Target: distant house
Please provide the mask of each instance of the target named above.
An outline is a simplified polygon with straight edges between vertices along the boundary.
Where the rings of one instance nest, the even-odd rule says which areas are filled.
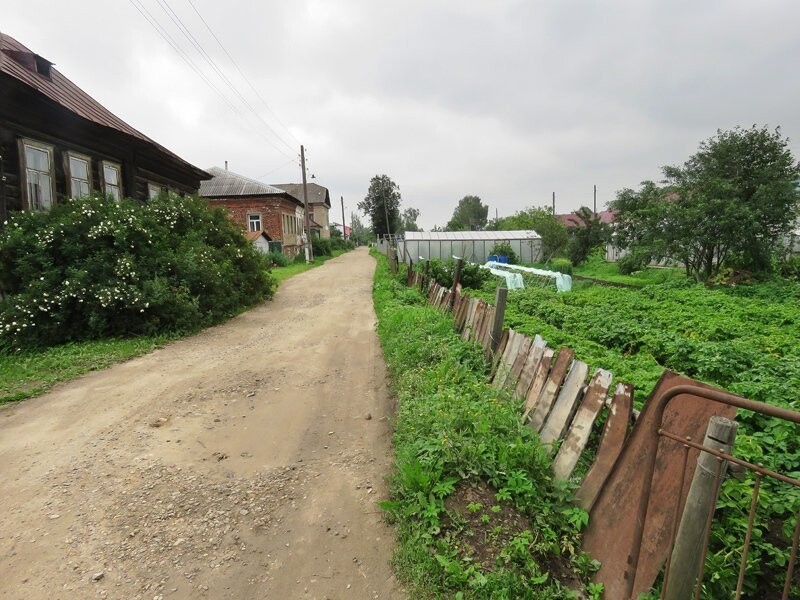
[[[556,215],[564,224],[569,229],[580,227],[584,225],[583,221],[575,213],[569,213],[567,214],[562,214]],[[602,223],[610,225],[615,222],[616,211],[606,210],[596,213]]]
[[[307,190],[308,196],[310,224],[313,233],[324,239],[330,239],[330,228],[329,213],[331,206],[329,191],[328,189],[315,183],[307,183]],[[304,204],[303,184],[275,184],[276,187],[286,191],[295,198],[302,204]]]
[[[263,253],[269,253],[272,249],[269,242],[273,241],[264,230],[260,231],[247,232],[246,235],[247,239],[252,242],[256,249]]]
[[[196,194],[201,181],[210,177],[206,172],[190,164],[118,118],[58,71],[51,62],[5,34],[0,33],[0,227],[10,211],[27,210],[46,210],[65,199],[97,192],[118,198],[130,197],[145,201],[165,189],[181,193]]]
[[[228,211],[230,219],[248,233],[265,232],[271,242],[280,242],[280,249],[289,256],[295,256],[302,248],[302,241],[304,206],[299,200],[284,190],[232,172],[218,167],[213,167],[207,170],[212,176],[211,180],[203,181],[200,186],[200,195],[209,200],[210,204],[223,207]],[[262,240],[257,235],[255,240]]]

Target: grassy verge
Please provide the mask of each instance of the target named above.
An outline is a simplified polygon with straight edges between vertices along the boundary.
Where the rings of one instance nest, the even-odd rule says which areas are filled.
[[[319,266],[331,259],[340,256],[346,252],[345,250],[334,250],[332,256],[318,256],[310,263],[301,263],[297,264],[293,263],[285,267],[276,267],[272,269],[272,273],[279,284],[289,278]]]
[[[588,598],[598,598],[602,586],[583,587],[595,564],[579,550],[579,531],[587,522],[587,513],[568,504],[569,491],[551,481],[550,458],[530,428],[521,424],[518,406],[489,385],[480,351],[454,333],[451,317],[426,306],[416,290],[407,288],[389,275],[385,257],[379,255],[373,291],[379,334],[398,400],[394,441],[396,455],[391,500],[382,504],[397,528],[399,543],[394,566],[415,598],[448,596],[476,598],[575,598],[582,587]]]
[[[33,397],[47,391],[57,383],[73,379],[87,372],[104,368],[115,363],[145,354],[162,345],[169,339],[165,336],[125,339],[115,339],[69,344],[41,350],[21,352],[10,355],[0,355],[0,405]]]

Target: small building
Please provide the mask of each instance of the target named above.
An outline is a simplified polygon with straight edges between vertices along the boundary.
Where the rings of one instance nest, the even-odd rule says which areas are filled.
[[[329,212],[331,208],[331,204],[329,190],[323,186],[313,183],[306,183],[308,197],[309,209],[309,216],[311,223],[312,234],[317,234],[323,239],[330,239],[330,227]],[[273,186],[285,191],[291,195],[304,205],[303,183],[298,184],[276,184]]]
[[[212,178],[200,184],[200,195],[208,200],[211,205],[220,206],[226,209],[231,220],[248,233],[265,232],[276,250],[279,241],[282,251],[288,256],[295,256],[302,248],[304,206],[300,201],[284,190],[232,172],[218,167],[212,167],[207,170]]]
[[[179,193],[196,194],[201,181],[210,177],[206,172],[190,164],[120,119],[59,72],[51,61],[35,53],[6,34],[0,33],[0,227],[10,211],[29,210],[46,210],[65,199],[97,192],[117,198],[129,197],[145,201],[166,189]]]
[[[442,232],[405,232],[404,239],[398,240],[398,258],[406,262],[410,259],[415,262],[421,257],[425,259],[439,259],[446,260],[454,255],[472,262],[485,263],[493,248],[497,243],[508,243],[517,255],[520,263],[537,263],[541,256],[541,238],[535,231],[525,230],[517,231],[464,231]]]
[[[266,254],[269,253],[272,249],[270,245],[271,239],[265,231],[261,230],[262,231],[256,231],[248,232],[245,234],[247,238],[255,247],[259,251]]]

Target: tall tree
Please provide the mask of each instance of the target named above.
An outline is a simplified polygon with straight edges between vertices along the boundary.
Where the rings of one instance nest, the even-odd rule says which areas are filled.
[[[567,247],[567,253],[569,258],[575,266],[585,262],[594,249],[604,246],[609,238],[609,227],[601,221],[600,217],[589,208],[584,206],[573,212],[581,223],[569,231],[569,241]]]
[[[358,208],[370,218],[373,233],[377,236],[388,233],[397,233],[400,226],[400,208],[401,196],[398,185],[387,175],[376,175],[371,179],[367,195],[364,200],[358,203]]]
[[[361,221],[357,214],[351,211],[350,223],[351,230],[349,239],[357,244],[362,245],[367,243],[374,237],[369,229]]]
[[[688,275],[700,281],[707,281],[726,263],[753,271],[762,271],[769,268],[770,255],[797,217],[800,204],[800,191],[797,187],[798,170],[786,140],[777,130],[754,126],[748,129],[738,128],[722,131],[700,144],[698,152],[682,165],[664,167],[665,186],[660,187],[651,182],[644,182],[639,192],[628,189],[620,191],[611,207],[619,211],[617,244],[653,258],[673,258],[684,263]]]
[[[546,262],[565,251],[568,239],[567,230],[563,222],[553,214],[551,207],[532,207],[519,211],[512,216],[501,218],[492,222],[487,228],[506,231],[513,230],[532,230],[540,235],[542,242],[542,252],[541,261]]]
[[[420,212],[417,208],[410,207],[403,210],[401,217],[401,232],[412,231],[421,231],[416,221],[419,218]]]
[[[448,231],[479,230],[485,229],[487,222],[489,206],[483,204],[479,196],[467,195],[460,200],[445,228]]]

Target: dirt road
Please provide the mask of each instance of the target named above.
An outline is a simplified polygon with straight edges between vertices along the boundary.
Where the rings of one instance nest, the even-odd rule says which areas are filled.
[[[404,595],[388,567],[394,539],[376,504],[386,496],[385,476],[390,465],[390,402],[385,383],[384,365],[375,331],[370,286],[375,262],[362,248],[284,282],[274,299],[220,326],[141,357],[59,387],[46,395],[0,411],[0,598],[60,598],[400,598]]]

